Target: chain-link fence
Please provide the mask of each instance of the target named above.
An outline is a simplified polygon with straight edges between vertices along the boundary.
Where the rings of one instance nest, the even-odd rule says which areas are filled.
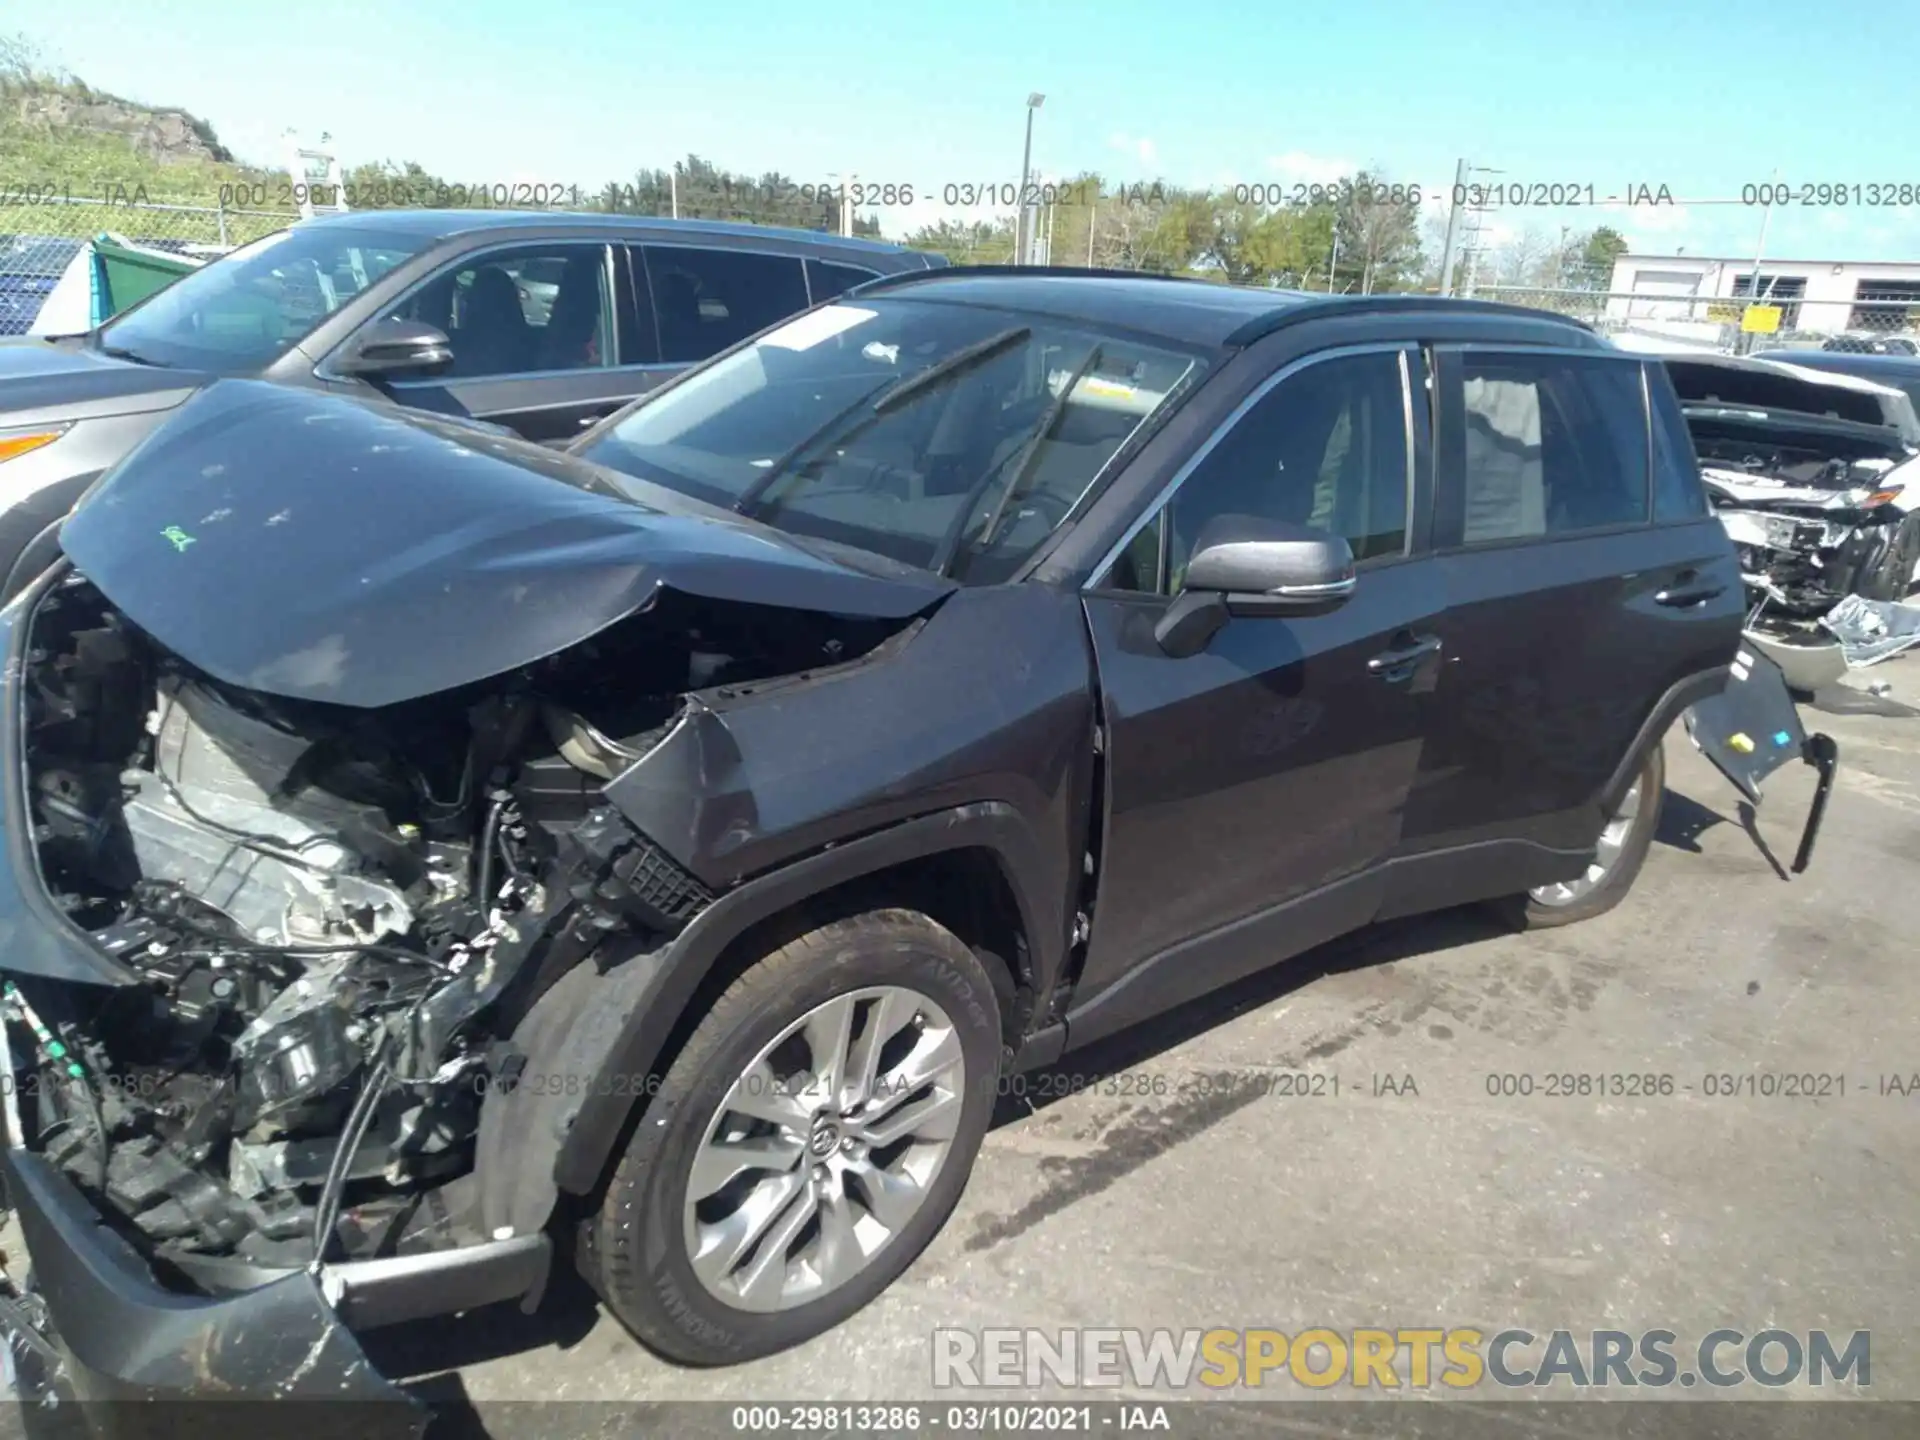
[[[1890,299],[1871,294],[1843,299],[1809,299],[1764,291],[1757,302],[1739,293],[1729,296],[1673,295],[1615,291],[1479,285],[1473,297],[1548,310],[1577,318],[1604,332],[1679,347],[1752,353],[1781,348],[1823,348],[1920,357],[1920,299]]]
[[[61,197],[20,194],[0,205],[0,334],[27,334],[56,287],[73,272],[88,244],[104,237],[116,243],[199,260],[211,259],[300,219],[297,213],[212,206],[67,200]]]
[[[1920,356],[1920,296],[1862,282],[1846,298],[1806,297],[1803,282],[1765,277],[1758,302],[1747,298],[1750,276],[1734,276],[1727,295],[1608,290],[1599,275],[1568,269],[1555,286],[1471,283],[1472,296],[1567,314],[1606,332],[1653,344],[1749,353],[1781,348],[1825,348]],[[89,242],[102,238],[195,259],[210,259],[299,220],[296,211],[209,205],[85,201],[18,195],[0,202],[0,334],[22,334]],[[1036,259],[1120,269],[1182,270],[1156,214],[1139,205],[1061,206],[1030,211]],[[679,212],[681,218],[764,220],[748,207],[723,203],[736,197],[671,186],[664,178],[658,187],[580,196],[579,207],[635,214]],[[952,229],[945,250],[956,263],[1005,263],[1014,249],[1011,218],[999,217]],[[1321,289],[1325,275],[1279,276],[1287,288]],[[833,229],[826,185],[819,187],[820,212],[803,219]]]

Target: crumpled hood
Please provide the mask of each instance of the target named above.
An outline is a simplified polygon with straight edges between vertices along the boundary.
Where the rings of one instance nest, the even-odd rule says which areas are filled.
[[[150,411],[175,406],[210,378],[202,373],[135,363],[107,356],[79,342],[16,337],[0,340],[0,426],[60,422]]]
[[[597,467],[548,449],[388,407],[253,381],[225,380],[210,386],[143,442],[89,494],[61,530],[64,552],[110,601],[159,643],[219,680],[276,695],[371,708],[454,688],[554,654],[647,606],[664,585],[695,596],[882,619],[905,618],[938,602],[953,586],[927,573],[857,568],[754,524],[669,513],[640,504]]]
[[[1889,429],[1898,440],[1909,443],[1920,441],[1920,433],[1912,433],[1913,419],[1905,395],[1896,389],[1852,376],[1814,370],[1771,359],[1704,354],[1662,357],[1683,405],[1746,408],[1778,415],[1802,415]]]

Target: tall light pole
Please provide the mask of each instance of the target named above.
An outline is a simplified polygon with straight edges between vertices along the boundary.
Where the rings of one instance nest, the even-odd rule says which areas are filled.
[[[1031,145],[1035,112],[1044,104],[1045,95],[1039,92],[1032,92],[1028,97],[1020,186],[1017,200],[1014,264],[1025,265],[1029,263],[1027,249],[1029,241],[1027,221],[1027,197],[1030,175]]]

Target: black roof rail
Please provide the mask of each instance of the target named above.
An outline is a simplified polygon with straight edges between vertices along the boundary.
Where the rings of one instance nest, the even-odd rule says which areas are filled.
[[[1375,313],[1464,309],[1477,314],[1494,314],[1556,324],[1599,340],[1599,332],[1582,320],[1554,312],[1501,302],[1435,295],[1402,293],[1361,296],[1332,295],[1305,299],[1250,319],[1226,337],[1222,344],[1245,347],[1285,326],[1333,314],[1348,315]]]
[[[1208,283],[1191,277],[1140,271],[1069,266],[1023,266],[1008,264],[950,265],[884,275],[848,290],[845,294],[861,294],[942,279],[1007,276],[1037,276],[1155,280],[1192,284]]]

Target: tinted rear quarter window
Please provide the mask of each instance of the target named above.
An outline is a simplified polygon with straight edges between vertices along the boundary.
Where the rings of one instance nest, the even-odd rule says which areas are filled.
[[[647,245],[644,250],[663,362],[690,363],[705,359],[789,315],[809,307],[806,274],[800,258],[740,250]]]
[[[809,259],[806,263],[812,302],[818,303],[877,277],[877,272],[860,267],[813,259]]]
[[[1638,362],[1624,359],[1517,352],[1469,352],[1461,356],[1462,418],[1462,491],[1457,522],[1459,542],[1469,544],[1542,538],[1646,522],[1649,514],[1647,423]]]

